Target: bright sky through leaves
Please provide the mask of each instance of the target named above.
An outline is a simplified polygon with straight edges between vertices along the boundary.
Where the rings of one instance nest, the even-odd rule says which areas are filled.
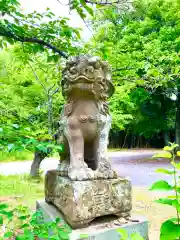
[[[26,12],[31,12],[35,10],[39,12],[41,12],[45,11],[48,6],[52,11],[52,12],[58,16],[66,17],[70,18],[70,23],[72,27],[78,27],[83,29],[82,36],[82,37],[84,40],[88,40],[91,36],[91,32],[86,26],[86,25],[76,12],[71,12],[69,15],[69,8],[68,6],[64,6],[68,3],[68,0],[62,0],[58,2],[58,0],[20,0],[20,2],[22,6],[22,10]]]

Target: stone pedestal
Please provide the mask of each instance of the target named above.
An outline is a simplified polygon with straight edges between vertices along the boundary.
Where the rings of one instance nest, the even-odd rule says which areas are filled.
[[[131,236],[133,233],[137,233],[141,236],[142,236],[144,240],[148,240],[148,221],[142,216],[138,216],[136,215],[131,217],[128,221],[123,218],[114,218],[107,216],[98,219],[94,221],[87,227],[82,228],[80,229],[72,230],[72,231],[69,235],[69,240],[82,240],[80,239],[89,240],[122,240],[121,236],[118,230],[120,229],[124,229],[126,230],[128,235],[128,239],[126,240],[131,240]],[[37,201],[37,210],[41,210],[43,214],[45,223],[46,222],[55,221],[57,217],[58,218],[63,219],[63,215],[62,214],[55,206],[48,204],[43,200],[40,201]],[[53,235],[52,231],[49,236]],[[66,223],[65,220],[64,223]]]
[[[129,180],[120,178],[114,179],[107,179],[80,181],[72,181],[66,177],[59,176],[57,170],[52,170],[47,172],[45,179],[45,199],[47,203],[51,203],[54,205],[63,213],[65,221],[73,228],[79,228],[83,227],[87,225],[95,219],[102,216],[110,215],[114,215],[120,217],[126,218],[130,217],[130,212],[132,208],[131,193],[131,184]]]

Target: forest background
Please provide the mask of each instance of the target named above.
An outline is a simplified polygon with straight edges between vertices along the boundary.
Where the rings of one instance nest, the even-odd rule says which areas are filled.
[[[91,38],[84,42],[82,30],[71,25],[68,18],[55,15],[49,7],[43,12],[24,13],[18,0],[1,0],[0,5],[1,18],[0,23],[0,147],[0,156],[2,160],[10,156],[7,152],[13,152],[18,149],[22,151],[18,158],[26,158],[30,148],[29,145],[36,145],[36,151],[47,151],[47,145],[37,143],[51,138],[57,129],[57,124],[64,101],[61,92],[60,84],[61,80],[61,72],[67,57],[71,55],[77,55],[87,53],[99,56],[110,63],[112,67],[112,77],[115,88],[115,94],[108,100],[113,120],[112,128],[110,134],[110,148],[161,148],[169,142],[180,144],[180,20],[180,0],[141,0],[130,2],[126,1],[103,3],[93,1],[73,0],[69,2],[69,9],[80,17],[91,32]],[[62,3],[58,1],[61,8]]]

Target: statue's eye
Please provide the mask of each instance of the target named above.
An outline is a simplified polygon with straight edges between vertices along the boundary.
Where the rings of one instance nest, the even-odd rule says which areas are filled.
[[[94,72],[94,68],[91,66],[90,65],[87,69],[88,74],[89,73],[93,73]]]
[[[76,74],[77,73],[77,69],[74,67],[73,66],[70,70],[71,75],[72,74]]]
[[[97,62],[94,64],[94,68],[97,69],[101,67],[99,62]]]

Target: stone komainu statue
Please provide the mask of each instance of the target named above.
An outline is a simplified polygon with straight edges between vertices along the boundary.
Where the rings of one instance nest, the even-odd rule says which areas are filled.
[[[45,196],[46,202],[54,205],[62,212],[66,222],[73,228],[78,228],[86,226],[94,219],[101,216],[110,215],[126,218],[130,216],[130,212],[132,208],[131,193],[131,183],[126,179],[118,177],[108,161],[107,156],[108,135],[111,125],[111,118],[108,110],[107,99],[113,94],[114,90],[111,80],[109,65],[98,58],[85,55],[74,57],[69,59],[63,72],[62,89],[66,102],[61,115],[59,132],[57,141],[64,143],[65,151],[61,156],[61,160],[57,170],[52,170],[47,172],[45,178]]]
[[[61,83],[63,96],[66,100],[66,103],[63,108],[60,118],[60,123],[58,133],[58,143],[64,143],[64,153],[60,155],[61,160],[58,169],[60,176],[67,176],[72,180],[103,179],[116,178],[117,176],[107,159],[107,153],[108,137],[111,124],[111,118],[108,107],[107,100],[114,92],[114,88],[111,79],[111,74],[110,67],[107,62],[101,61],[98,57],[94,57],[87,55],[79,55],[81,56],[72,57],[67,61],[66,66],[63,71],[63,78]]]

